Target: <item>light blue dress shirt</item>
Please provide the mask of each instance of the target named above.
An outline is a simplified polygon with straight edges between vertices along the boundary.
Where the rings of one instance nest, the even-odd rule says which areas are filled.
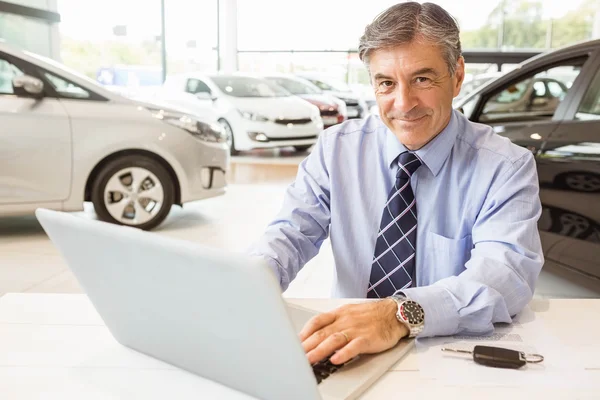
[[[508,322],[531,300],[536,281],[544,261],[537,224],[541,211],[537,173],[533,154],[494,133],[489,126],[470,122],[459,112],[453,111],[449,124],[437,137],[416,152],[424,163],[410,179],[417,200],[418,222],[416,258],[416,287],[403,290],[405,295],[421,304],[425,312],[425,327],[420,337],[444,335],[490,333],[495,322]],[[335,262],[332,297],[366,298],[376,238],[383,209],[396,175],[398,154],[407,150],[377,116],[371,116],[363,120],[351,120],[323,132],[312,152],[300,165],[295,182],[288,187],[282,209],[250,251],[252,255],[264,257],[279,279],[282,290],[286,289],[302,267],[317,254],[322,243],[329,235]]]

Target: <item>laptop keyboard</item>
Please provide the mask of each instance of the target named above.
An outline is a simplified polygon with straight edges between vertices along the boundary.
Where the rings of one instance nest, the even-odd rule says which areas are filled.
[[[355,357],[345,363],[337,365],[330,362],[328,358],[322,360],[312,365],[313,371],[318,384],[331,375],[350,363],[359,358]]]

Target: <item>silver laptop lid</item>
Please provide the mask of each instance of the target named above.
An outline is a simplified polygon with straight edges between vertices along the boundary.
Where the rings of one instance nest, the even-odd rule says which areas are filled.
[[[270,270],[260,260],[204,248],[194,243],[168,238],[133,228],[117,226],[60,212],[38,209],[36,215],[52,241],[58,249],[115,338],[124,345],[240,391],[262,399],[320,399],[314,376],[288,315],[277,283]]]

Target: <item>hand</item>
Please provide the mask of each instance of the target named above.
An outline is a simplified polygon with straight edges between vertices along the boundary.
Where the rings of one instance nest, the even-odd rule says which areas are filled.
[[[317,315],[307,322],[300,333],[300,339],[310,363],[313,364],[331,355],[337,350],[336,354],[331,357],[330,361],[335,364],[341,364],[360,354],[372,354],[384,351],[396,345],[401,338],[409,334],[407,327],[396,319],[397,304],[392,298],[359,304],[345,305],[330,312]]]

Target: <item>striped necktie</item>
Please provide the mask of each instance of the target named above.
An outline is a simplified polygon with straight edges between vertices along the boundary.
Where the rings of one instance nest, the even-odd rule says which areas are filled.
[[[399,167],[396,177],[395,186],[391,189],[383,211],[375,248],[369,284],[367,294],[367,298],[381,298],[389,296],[402,289],[410,287],[415,280],[415,263],[417,231],[417,215],[416,200],[411,185],[410,177],[422,164],[419,158],[412,152],[405,152],[399,155],[398,162]]]

